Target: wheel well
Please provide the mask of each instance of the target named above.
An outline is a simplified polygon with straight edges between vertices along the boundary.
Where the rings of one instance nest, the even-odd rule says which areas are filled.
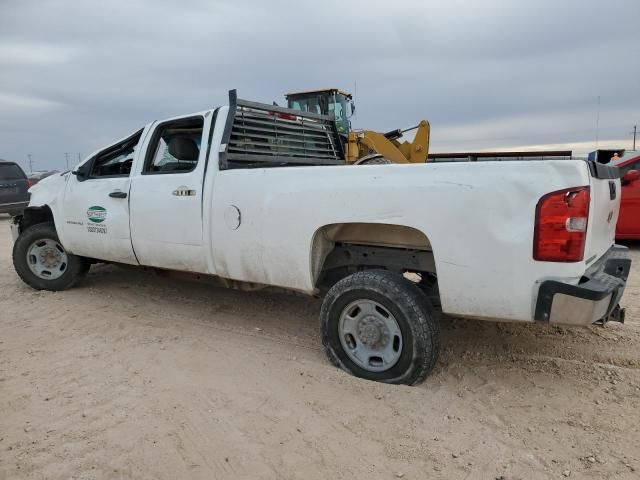
[[[314,236],[311,252],[312,269],[314,284],[321,289],[327,289],[344,277],[359,270],[374,269],[384,269],[401,273],[414,272],[421,276],[425,275],[436,278],[436,270],[431,242],[424,233],[414,228],[401,225],[370,223],[343,223],[327,225],[319,229]]]
[[[51,210],[47,205],[40,207],[29,207],[23,211],[22,217],[19,221],[19,229],[21,233],[28,228],[36,224],[49,222],[54,223],[54,218]]]

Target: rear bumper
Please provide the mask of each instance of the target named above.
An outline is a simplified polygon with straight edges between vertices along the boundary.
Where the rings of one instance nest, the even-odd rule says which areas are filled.
[[[631,264],[627,248],[619,245],[614,245],[593,265],[587,271],[578,285],[573,285],[553,280],[543,281],[539,289],[535,313],[535,320],[554,324],[575,325],[589,325],[600,320],[606,319],[618,305],[624,291],[629,273]]]

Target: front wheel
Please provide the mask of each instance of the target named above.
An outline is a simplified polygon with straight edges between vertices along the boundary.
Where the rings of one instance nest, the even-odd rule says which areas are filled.
[[[337,366],[358,377],[387,383],[412,385],[423,380],[435,366],[439,352],[440,339],[437,319],[426,297],[418,287],[398,274],[382,270],[369,270],[355,273],[345,278],[332,287],[323,301],[321,313],[323,343],[329,359]]]
[[[67,253],[60,243],[54,225],[50,223],[41,223],[28,228],[20,234],[14,245],[13,252],[13,262],[16,272],[23,281],[34,289],[57,291],[68,289],[87,273],[90,265],[85,258]]]

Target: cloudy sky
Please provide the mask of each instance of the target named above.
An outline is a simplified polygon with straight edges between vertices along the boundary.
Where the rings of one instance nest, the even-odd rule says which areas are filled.
[[[242,98],[282,104],[285,91],[332,86],[353,91],[357,84],[355,126],[384,130],[409,126],[426,117],[432,125],[431,152],[526,148],[567,147],[581,154],[595,147],[598,96],[600,100],[599,144],[630,147],[632,126],[640,121],[640,0],[431,0],[399,1],[270,0],[134,1],[0,0],[0,158],[15,160],[26,166],[28,153],[32,155],[35,169],[64,168],[66,151],[76,160],[80,151],[84,156],[150,121],[226,103],[228,89],[237,88]]]

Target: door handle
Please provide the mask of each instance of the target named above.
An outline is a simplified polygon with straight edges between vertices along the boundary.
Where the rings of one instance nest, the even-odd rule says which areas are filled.
[[[196,194],[196,190],[183,186],[182,186],[175,189],[177,190],[172,191],[172,195],[177,196],[195,196]]]
[[[127,193],[125,192],[119,191],[116,191],[109,193],[109,197],[116,198],[123,198],[121,199],[127,198]]]

